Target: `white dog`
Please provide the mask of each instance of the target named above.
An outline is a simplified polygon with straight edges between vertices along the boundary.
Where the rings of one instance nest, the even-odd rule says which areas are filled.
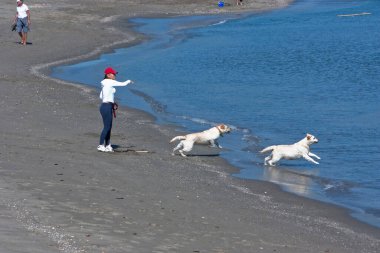
[[[314,157],[318,159],[322,159],[314,154],[310,152],[310,146],[315,143],[318,143],[318,139],[311,134],[307,134],[305,138],[298,142],[291,145],[276,145],[268,147],[260,151],[262,153],[269,152],[267,151],[272,151],[271,155],[265,158],[265,165],[269,164],[271,166],[275,166],[276,162],[282,159],[286,159],[290,160],[297,159],[302,157],[308,161],[315,163],[316,164],[320,164],[310,157]]]
[[[170,143],[175,141],[177,140],[181,140],[179,144],[173,149],[172,156],[176,150],[179,150],[179,152],[183,157],[187,157],[186,156],[183,152],[188,152],[192,150],[194,144],[208,144],[212,147],[218,146],[216,147],[221,148],[223,148],[218,144],[217,139],[225,133],[229,133],[231,130],[231,128],[224,124],[220,124],[210,129],[206,130],[205,131],[196,133],[188,134],[184,136],[177,136],[173,138],[170,142]]]

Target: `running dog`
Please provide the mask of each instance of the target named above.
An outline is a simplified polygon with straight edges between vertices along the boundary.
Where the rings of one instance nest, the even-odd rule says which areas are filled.
[[[291,145],[278,145],[270,146],[260,151],[261,154],[267,152],[272,151],[271,155],[265,158],[265,165],[275,166],[278,161],[282,159],[286,159],[290,160],[297,159],[302,157],[308,161],[313,162],[311,163],[320,164],[311,158],[312,156],[318,159],[322,159],[314,154],[310,152],[310,146],[315,143],[318,143],[318,139],[311,134],[307,134],[305,138],[298,142]]]
[[[210,129],[206,130],[205,131],[196,133],[188,134],[184,136],[177,136],[173,138],[170,142],[171,143],[175,141],[180,140],[179,144],[173,149],[172,155],[174,155],[175,151],[179,150],[179,153],[184,157],[186,157],[186,153],[185,155],[184,152],[190,152],[192,149],[194,144],[208,144],[212,147],[215,147],[222,148],[217,141],[218,138],[224,134],[230,132],[231,128],[224,124],[220,124]]]

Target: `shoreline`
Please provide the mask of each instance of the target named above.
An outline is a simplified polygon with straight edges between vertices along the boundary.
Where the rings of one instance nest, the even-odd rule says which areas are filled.
[[[291,191],[291,190],[282,189],[281,185],[279,184],[264,180],[243,178],[236,176],[237,179],[249,181],[251,180],[261,182],[266,182],[278,186],[279,190],[293,195],[299,197],[312,200],[341,208],[352,218],[357,221],[378,229],[379,227],[369,222],[370,218],[366,219],[360,216],[360,210],[355,210],[354,208],[330,201],[329,199],[306,197]],[[82,62],[83,57],[87,62],[94,58],[99,60],[99,56],[98,52],[103,48],[107,51],[100,53],[102,54],[115,53],[114,50],[132,47],[150,39],[148,34],[141,34],[141,37],[145,38],[145,39],[129,41],[121,41],[117,43],[113,43],[110,45],[105,45],[96,49],[88,54],[72,58],[73,59],[66,59],[64,63],[69,62],[69,65]],[[223,15],[213,16],[207,16],[211,18],[204,20],[178,22],[177,25],[180,24],[180,30],[185,30],[200,26],[206,26],[218,21],[219,20],[225,20],[238,19],[243,15],[237,14],[228,14],[228,16]],[[140,111],[153,119],[158,117],[153,113],[138,107],[131,107],[127,105],[121,105],[128,109]],[[163,126],[170,124],[172,128],[176,129],[181,132],[186,133],[186,128],[178,125],[171,125],[175,123],[168,123],[164,121],[163,123],[156,122],[154,123]],[[91,90],[93,91],[97,90],[93,86],[85,84],[79,84],[79,87],[88,92]],[[227,158],[219,156],[219,158],[224,160],[230,167],[236,168],[235,172],[240,170],[238,167],[229,162]],[[58,82],[72,84],[72,83],[56,78],[49,76],[44,77],[49,79],[49,78]],[[54,67],[61,65],[58,61],[51,64]],[[174,18],[176,17],[157,17],[158,19]],[[142,96],[134,94],[132,95],[143,99]],[[246,12],[242,18],[253,14],[247,14]],[[140,33],[137,30],[133,30],[136,34]],[[115,49],[114,45],[118,45]],[[122,48],[118,46],[122,44]],[[148,103],[146,102],[148,107],[149,107]],[[231,174],[230,176],[235,177]],[[159,115],[160,113],[155,113]]]
[[[27,245],[13,245],[13,241],[34,239],[34,247],[42,252],[202,252],[251,252],[257,250],[287,252],[322,252],[328,249],[332,252],[375,252],[379,244],[380,233],[378,229],[355,220],[342,208],[295,196],[270,183],[232,178],[228,173],[235,169],[219,158],[208,158],[198,157],[184,161],[181,157],[172,157],[161,152],[164,147],[170,147],[164,140],[173,133],[174,127],[156,125],[151,117],[144,112],[124,107],[116,123],[113,139],[131,149],[141,148],[153,151],[151,155],[127,154],[99,154],[94,151],[100,122],[97,110],[97,96],[92,89],[81,87],[82,92],[77,92],[80,85],[63,86],[42,77],[15,77],[7,67],[1,64],[4,71],[1,77],[2,97],[6,103],[1,110],[3,135],[7,144],[1,151],[1,167],[2,179],[1,188],[4,198],[0,204],[0,208],[7,211],[7,220],[12,221],[19,226],[6,225],[7,231],[12,231],[12,237],[0,231],[1,246],[7,241],[8,252],[31,252]],[[103,53],[96,51],[86,54],[91,58]],[[59,58],[65,55],[64,50],[52,58]],[[43,52],[44,48],[37,48],[36,57]],[[18,61],[14,60],[9,65],[19,67]],[[0,219],[0,224],[5,224],[4,214]],[[79,61],[83,56],[73,57]],[[289,230],[293,231],[292,235],[286,234]],[[73,39],[75,35],[65,34]],[[327,234],[320,235],[322,230]],[[10,44],[10,48],[18,46]],[[106,47],[106,51],[114,49]]]
[[[347,206],[337,203],[332,202],[327,199],[323,200],[322,198],[319,199],[311,197],[306,197],[296,193],[289,190],[282,189],[281,185],[267,181],[258,179],[247,179],[236,176],[237,179],[249,181],[252,180],[254,181],[265,182],[279,186],[279,190],[295,195],[295,196],[320,202],[338,207],[343,209],[352,218],[357,221],[361,222],[377,229],[379,229],[379,227],[371,223],[360,215],[360,210],[356,210]],[[191,28],[201,26],[206,26],[215,21],[228,19],[239,19],[240,14],[228,14],[228,16],[223,15],[213,16],[209,16],[210,18],[205,20],[199,21],[191,21],[179,22],[181,30],[193,29]],[[68,63],[73,62],[73,64],[82,62],[81,58],[90,59],[89,62],[93,58],[98,59],[98,51],[101,51],[101,48],[105,48],[106,51],[100,54],[107,53],[115,53],[113,48],[115,44],[119,45],[119,43],[114,43],[111,45],[106,45],[102,47],[97,48],[92,52],[88,54],[81,56],[76,57],[72,59],[66,59]],[[141,37],[147,38],[139,40],[141,41],[120,42],[121,48],[125,48],[132,47],[136,45],[145,41],[149,41],[149,34],[141,34]],[[127,105],[122,105],[129,109],[140,111],[149,115],[153,119],[157,117],[153,113],[138,107],[131,107]],[[84,84],[80,84],[79,87],[85,90],[97,90],[93,86]],[[231,167],[237,168],[233,171],[241,170],[239,168],[229,162],[227,158],[219,156],[222,159]],[[175,125],[170,127],[177,129],[180,129],[181,132],[186,133],[185,127]],[[58,79],[50,76],[45,76],[48,78],[53,79],[59,82],[66,83],[62,79]],[[155,123],[165,127],[166,123],[165,122],[161,123],[157,122]],[[57,66],[62,65],[57,63],[53,63],[52,66]],[[255,14],[245,14],[243,17],[251,15]],[[141,98],[141,96],[134,94],[134,96]],[[121,49],[118,45],[116,49]],[[174,18],[172,17],[163,17],[166,18]],[[138,34],[137,30],[133,31]],[[216,17],[213,20],[212,17]],[[231,174],[230,176],[235,177]],[[162,17],[158,18],[161,19]]]

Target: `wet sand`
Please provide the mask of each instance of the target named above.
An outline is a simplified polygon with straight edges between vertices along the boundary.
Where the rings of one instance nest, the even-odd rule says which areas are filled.
[[[125,22],[126,18],[142,16],[190,15],[207,13],[253,11],[285,5],[286,1],[262,1],[258,4],[249,1],[242,7],[228,6],[222,9],[216,8],[213,1],[179,1],[161,0],[154,4],[149,1],[84,0],[79,1],[65,0],[56,2],[37,0],[29,4],[32,14],[32,29],[27,46],[18,45],[18,35],[10,31],[10,25],[16,6],[13,1],[3,3],[0,12],[1,43],[0,86],[1,145],[0,154],[0,252],[22,252],[244,252],[378,252],[380,245],[380,230],[352,219],[345,209],[285,193],[273,184],[237,179],[229,176],[235,169],[217,156],[217,150],[204,147],[196,147],[199,155],[185,159],[179,156],[171,156],[170,138],[179,134],[173,126],[156,125],[153,117],[143,112],[126,108],[120,109],[113,128],[112,143],[127,152],[103,153],[95,151],[102,126],[98,108],[98,92],[77,84],[71,84],[48,78],[50,66],[93,58],[116,47],[123,47],[140,42],[145,36],[133,32],[131,25]],[[139,153],[135,150],[148,150],[150,153]]]

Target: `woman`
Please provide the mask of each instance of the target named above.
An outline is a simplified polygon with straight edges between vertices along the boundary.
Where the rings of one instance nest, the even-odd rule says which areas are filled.
[[[104,80],[101,81],[102,89],[100,93],[100,99],[102,99],[102,103],[100,107],[100,111],[103,121],[104,127],[101,133],[100,138],[99,146],[97,148],[98,151],[107,152],[113,152],[113,149],[110,143],[113,115],[113,109],[115,104],[114,99],[114,95],[116,91],[115,86],[125,86],[129,84],[133,83],[133,81],[129,80],[122,82],[115,81],[117,72],[109,66],[104,72],[105,73]]]

